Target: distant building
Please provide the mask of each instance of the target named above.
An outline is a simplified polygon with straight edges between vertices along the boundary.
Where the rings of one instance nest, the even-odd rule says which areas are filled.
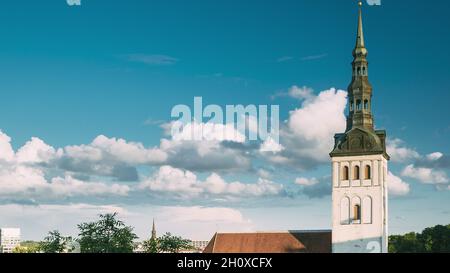
[[[12,253],[14,249],[18,246],[20,246],[21,240],[21,230],[18,228],[1,228],[0,231],[0,252],[3,253]]]
[[[209,241],[199,240],[193,241],[191,241],[190,244],[191,245],[193,249],[189,252],[196,253],[202,253],[209,243]]]
[[[145,253],[144,244],[143,242],[137,242],[134,244],[133,253]]]
[[[81,253],[81,248],[80,244],[76,241],[75,240],[71,240],[66,246],[63,252],[66,253]]]

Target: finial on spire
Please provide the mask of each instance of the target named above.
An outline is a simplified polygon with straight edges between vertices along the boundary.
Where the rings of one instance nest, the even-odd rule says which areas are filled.
[[[363,3],[362,2],[362,1],[358,1],[359,10],[358,23],[356,44],[354,52],[353,52],[355,57],[360,56],[365,56],[367,55],[367,51],[365,47],[364,35],[363,30],[362,8]]]

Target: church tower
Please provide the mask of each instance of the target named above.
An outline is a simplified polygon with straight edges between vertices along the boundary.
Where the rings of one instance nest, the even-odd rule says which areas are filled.
[[[345,133],[335,134],[335,147],[330,154],[332,162],[332,241],[334,253],[348,252],[353,253],[387,253],[388,221],[388,207],[387,174],[389,157],[385,147],[386,134],[385,130],[375,130],[372,111],[372,87],[369,81],[369,76],[367,56],[368,52],[365,46],[362,13],[362,2],[359,2],[359,11],[356,44],[353,51],[352,74],[352,81],[348,88],[348,96],[349,112],[347,118],[347,124]]]

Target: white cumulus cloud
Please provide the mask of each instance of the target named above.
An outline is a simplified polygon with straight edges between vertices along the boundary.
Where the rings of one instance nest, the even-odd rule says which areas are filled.
[[[283,190],[283,185],[261,178],[255,183],[250,184],[238,182],[226,182],[222,177],[215,173],[213,173],[204,180],[200,180],[194,173],[169,166],[162,166],[158,171],[140,184],[140,188],[149,190],[153,192],[167,193],[178,198],[190,198],[202,196],[240,197],[254,197],[272,195],[279,195]]]
[[[15,153],[11,145],[11,138],[0,130],[0,160],[7,161],[13,161],[15,156]]]
[[[396,176],[392,173],[388,171],[387,181],[389,194],[396,196],[404,196],[409,194],[410,190],[410,185],[402,180],[400,177]]]
[[[296,178],[295,182],[297,185],[306,186],[313,186],[318,184],[319,183],[318,179],[314,178]]]
[[[126,140],[119,138],[109,138],[103,135],[100,135],[94,139],[92,143],[88,145],[70,146],[65,147],[65,155],[71,158],[82,160],[94,161],[110,161],[121,162],[133,165],[138,164],[150,164],[161,163],[165,161],[167,157],[166,153],[157,148],[146,148],[143,144],[136,142],[127,142]]]
[[[418,180],[423,183],[428,184],[445,184],[449,183],[449,179],[447,175],[444,171],[435,170],[431,168],[420,167],[416,167],[412,163],[404,168],[402,172],[402,176],[412,178]]]
[[[333,88],[321,92],[317,95],[303,95],[305,98],[300,108],[290,112],[289,117],[285,125],[280,129],[280,143],[284,149],[278,153],[274,154],[267,154],[266,157],[272,163],[285,165],[288,164],[296,168],[305,169],[312,168],[329,161],[329,156],[334,144],[334,134],[345,130],[346,124],[345,110],[347,102],[347,92],[342,90],[337,90]],[[309,92],[304,92],[304,94],[309,94]]]
[[[387,148],[387,153],[391,156],[391,160],[394,162],[398,163],[402,163],[406,162],[420,158],[420,156],[418,152],[413,149],[406,147],[404,141],[400,139],[396,138],[392,139],[388,139],[387,141],[386,150]]]

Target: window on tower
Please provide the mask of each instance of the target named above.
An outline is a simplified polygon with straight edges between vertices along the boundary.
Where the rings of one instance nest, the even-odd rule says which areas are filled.
[[[358,111],[362,110],[361,107],[361,100],[357,100],[356,105],[356,110]]]
[[[360,178],[360,168],[359,166],[355,166],[354,168],[353,179],[355,180],[359,180]]]
[[[351,214],[351,219],[353,224],[360,224],[361,222],[361,200],[358,196],[354,196],[351,201],[351,209],[352,207]]]
[[[352,220],[356,221],[360,221],[361,219],[361,206],[358,204],[357,203],[354,207],[354,219]]]
[[[363,200],[362,205],[362,223],[365,224],[371,224],[372,222],[372,199],[370,196],[366,196]]]
[[[368,100],[365,100],[364,103],[364,109],[367,110],[369,109],[369,104]]]
[[[342,180],[346,181],[349,180],[349,168],[348,166],[344,166],[342,172]]]
[[[371,179],[371,167],[368,165],[366,165],[364,171],[364,179],[368,180]]]
[[[340,206],[340,218],[341,225],[346,225],[350,224],[351,219],[350,216],[350,200],[348,197],[344,197],[341,201]]]

